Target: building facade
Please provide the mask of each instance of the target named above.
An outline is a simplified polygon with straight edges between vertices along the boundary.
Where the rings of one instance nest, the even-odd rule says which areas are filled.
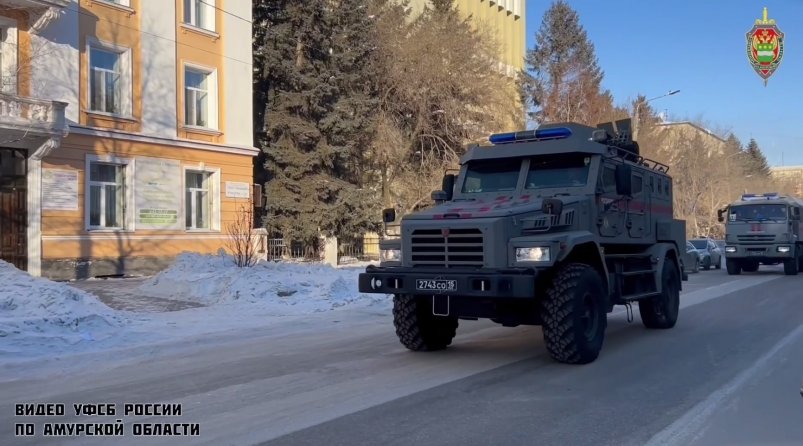
[[[253,197],[252,165],[258,150],[253,147],[252,104],[251,2],[227,0],[0,0],[0,70],[3,79],[0,101],[0,258],[36,275],[59,279],[156,272],[182,251],[212,253],[226,246],[226,225],[237,217],[236,209]]]
[[[785,187],[785,192],[794,194],[798,197],[803,197],[803,166],[773,166],[775,167],[770,167],[771,173],[775,179],[781,183],[781,185]]]
[[[456,0],[455,3],[459,11],[466,17],[470,17],[475,24],[480,24],[493,31],[500,46],[499,59],[502,71],[511,77],[524,69],[524,59],[526,51],[526,26],[525,0],[501,0],[497,1],[481,0]],[[410,5],[414,15],[421,12],[425,5],[430,5],[430,0],[411,0]]]

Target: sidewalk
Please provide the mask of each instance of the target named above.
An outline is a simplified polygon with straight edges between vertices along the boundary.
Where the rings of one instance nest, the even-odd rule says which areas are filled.
[[[96,296],[105,304],[113,309],[143,313],[154,313],[179,311],[191,308],[203,307],[204,305],[194,302],[169,299],[144,295],[137,287],[150,278],[148,277],[130,278],[89,279],[66,283],[73,287],[88,292]]]

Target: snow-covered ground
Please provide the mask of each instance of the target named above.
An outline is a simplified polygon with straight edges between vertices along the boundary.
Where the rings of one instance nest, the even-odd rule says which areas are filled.
[[[249,268],[237,268],[230,256],[184,253],[167,269],[143,282],[136,291],[142,295],[201,303],[203,307],[160,313],[138,313],[111,309],[94,296],[66,284],[33,277],[0,260],[0,280],[3,284],[0,294],[0,362],[9,370],[23,370],[26,363],[48,361],[78,355],[97,360],[93,352],[117,350],[116,357],[132,359],[132,355],[161,355],[162,345],[178,343],[185,346],[214,342],[216,337],[248,336],[249,330],[282,330],[290,333],[296,330],[313,329],[318,320],[358,318],[366,314],[388,316],[392,305],[388,296],[362,294],[357,291],[357,275],[364,270],[366,263],[335,267],[312,263],[263,262]]]

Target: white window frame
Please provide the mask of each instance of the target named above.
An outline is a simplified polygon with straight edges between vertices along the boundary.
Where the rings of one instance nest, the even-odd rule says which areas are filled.
[[[16,21],[5,17],[0,16],[0,92],[16,94],[18,79],[17,73],[18,63],[18,30]]]
[[[121,46],[91,38],[87,38],[86,53],[86,72],[87,76],[86,83],[86,110],[91,113],[126,118],[131,119],[133,114],[133,90],[131,49],[126,47]],[[110,113],[92,109],[92,95],[91,82],[93,70],[91,63],[91,53],[92,49],[117,53],[120,59],[120,90],[121,94],[120,101],[120,113]]]
[[[182,191],[181,195],[182,207],[182,225],[186,232],[221,232],[221,169],[216,167],[209,167],[202,163],[197,165],[184,165],[182,171]],[[209,228],[186,228],[186,221],[188,206],[186,202],[186,193],[187,189],[186,178],[188,172],[199,173],[209,174],[208,185],[210,204]]]
[[[182,22],[187,25],[212,32],[216,32],[216,0],[183,0],[183,13]],[[202,8],[206,10],[206,14],[204,23],[198,23],[197,14],[198,16],[198,8]]]
[[[134,212],[134,180],[135,168],[133,159],[110,156],[106,155],[102,156],[92,155],[87,155],[85,163],[84,180],[84,206],[85,230],[93,232],[127,232],[134,231],[135,227]],[[91,206],[90,202],[91,198],[91,186],[94,182],[90,180],[91,163],[115,164],[123,166],[124,171],[123,188],[123,201],[122,205],[123,211],[122,220],[124,224],[120,227],[115,227],[95,226],[91,225],[90,214]],[[101,219],[105,219],[105,213],[101,212]]]
[[[187,128],[203,129],[204,130],[218,130],[219,125],[218,94],[218,77],[216,68],[204,66],[192,63],[184,62],[182,70],[183,89],[182,93],[184,101],[182,125]],[[187,124],[187,118],[186,114],[187,104],[187,89],[186,74],[188,69],[192,71],[206,73],[207,79],[208,113],[208,126],[198,126]]]
[[[106,3],[110,3],[119,6],[123,6],[129,8],[130,8],[130,0],[98,0],[101,2]]]

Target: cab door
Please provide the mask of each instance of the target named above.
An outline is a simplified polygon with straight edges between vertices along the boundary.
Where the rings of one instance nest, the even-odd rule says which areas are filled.
[[[601,167],[602,171],[599,177],[597,201],[598,213],[598,222],[599,234],[604,237],[616,237],[624,233],[624,219],[626,203],[622,196],[618,195],[616,189],[616,170],[614,164],[606,162]]]

